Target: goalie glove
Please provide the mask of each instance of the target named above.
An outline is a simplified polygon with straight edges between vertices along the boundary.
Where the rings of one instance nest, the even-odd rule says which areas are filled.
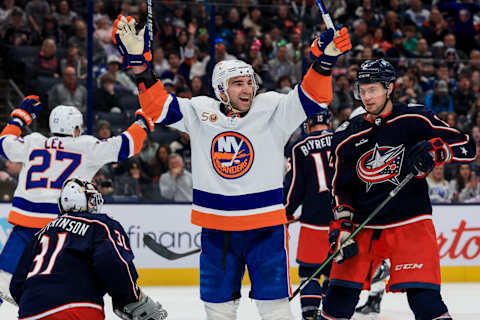
[[[43,104],[39,101],[39,97],[34,95],[30,95],[25,97],[21,104],[15,109],[14,109],[10,115],[11,119],[9,123],[17,126],[21,128],[25,125],[30,125],[33,120],[38,116],[41,111]]]
[[[124,68],[135,66],[142,66],[146,64],[149,69],[151,68],[150,63],[152,57],[150,49],[150,39],[148,26],[146,25],[137,32],[136,29],[136,20],[130,16],[126,17],[120,14],[115,21],[112,33],[113,42],[119,51],[122,57],[122,67]]]
[[[334,258],[335,262],[339,264],[343,263],[344,260],[352,257],[356,255],[359,251],[358,246],[356,242],[353,238],[346,241],[346,240],[354,231],[354,226],[352,221],[348,219],[341,219],[341,220],[330,222],[329,235],[330,249],[333,254],[336,251],[340,248],[339,252]]]
[[[407,154],[406,163],[406,167],[407,171],[412,173],[417,176],[424,176],[430,172],[434,168],[450,162],[452,158],[452,151],[448,145],[442,139],[437,137],[427,141],[428,140],[421,141],[412,147]]]
[[[310,58],[316,62],[316,67],[321,69],[319,70],[330,71],[334,67],[339,56],[348,52],[352,47],[347,27],[343,27],[337,26],[335,32],[333,29],[329,29],[323,32],[320,37],[314,40],[310,49]]]
[[[140,291],[139,300],[135,302],[125,305],[122,309],[114,308],[114,312],[119,318],[126,320],[163,320],[167,318],[168,314],[166,310],[162,308],[161,304],[153,301],[150,297],[145,295],[142,291]]]
[[[147,133],[151,133],[154,129],[154,125],[155,127],[153,120],[146,115],[142,110],[143,109],[138,109],[135,113],[135,121],[143,128],[144,128]]]

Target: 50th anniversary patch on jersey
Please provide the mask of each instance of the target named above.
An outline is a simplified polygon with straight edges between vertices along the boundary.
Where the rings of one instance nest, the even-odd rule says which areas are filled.
[[[235,132],[224,132],[219,134],[213,139],[211,149],[211,157],[213,166],[216,172],[221,176],[228,179],[234,179],[242,176],[250,170],[254,159],[254,151],[251,142],[246,137],[239,133]]]

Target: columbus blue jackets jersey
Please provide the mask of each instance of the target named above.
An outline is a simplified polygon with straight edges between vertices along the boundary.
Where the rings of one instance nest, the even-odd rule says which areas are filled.
[[[328,188],[334,173],[333,163],[330,161],[331,147],[333,132],[329,130],[318,132],[314,132],[294,143],[289,154],[288,161],[288,169],[284,183],[284,200],[287,216],[292,216],[300,204],[302,204],[300,223],[317,226],[328,226],[331,219],[331,194]]]
[[[19,318],[38,316],[34,319],[66,309],[76,307],[89,307],[103,310],[103,297],[106,293],[110,294],[115,305],[121,306],[138,300],[136,281],[138,277],[133,261],[134,255],[130,247],[128,237],[120,224],[104,214],[77,213],[70,215],[64,215],[51,222],[38,232],[25,250],[11,281],[10,288],[12,296],[19,305]]]
[[[332,191],[334,199],[334,206],[345,206],[351,208],[354,212],[354,222],[360,223],[387,197],[389,192],[399,184],[408,173],[405,167],[405,158],[409,150],[417,143],[421,141],[439,137],[448,144],[452,151],[452,162],[469,162],[475,159],[475,146],[472,138],[456,129],[450,127],[430,111],[421,106],[412,107],[402,104],[394,105],[392,113],[373,122],[368,121],[364,115],[357,116],[350,121],[343,124],[336,129],[333,139],[333,158],[335,169],[335,173],[332,184]],[[371,221],[368,226],[382,228],[396,226],[424,219],[431,219],[432,209],[428,193],[428,185],[424,178],[413,178]]]

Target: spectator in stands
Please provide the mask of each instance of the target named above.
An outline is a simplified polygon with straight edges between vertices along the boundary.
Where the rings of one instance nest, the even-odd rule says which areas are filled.
[[[209,95],[208,90],[204,84],[204,83],[201,77],[200,76],[196,76],[191,79],[191,87],[192,97],[200,96],[205,95]]]
[[[335,77],[334,88],[332,99],[329,105],[334,115],[338,113],[342,106],[351,106],[353,103],[352,94],[351,96],[352,91],[351,86],[349,82],[346,74],[340,74]]]
[[[71,9],[68,1],[66,0],[61,0],[58,4],[57,11],[53,13],[56,18],[58,22],[59,27],[66,33],[71,33],[73,27],[76,20],[79,18],[77,13],[72,10]]]
[[[99,120],[97,124],[97,138],[101,140],[108,139],[112,137],[112,131],[110,123],[106,120]]]
[[[62,58],[60,61],[60,67],[62,74],[67,66],[72,67],[75,69],[79,79],[86,79],[87,73],[87,57],[79,55],[79,49],[77,43],[73,41],[68,43],[67,49],[67,53],[66,57]]]
[[[100,87],[95,89],[94,94],[93,107],[95,111],[100,112],[121,112],[123,111],[118,98],[119,95],[115,88],[115,76],[111,73],[107,72],[100,77]]]
[[[155,70],[156,75],[160,75],[164,72],[170,68],[170,66],[167,60],[164,56],[164,51],[162,47],[157,47],[154,49],[153,56],[153,62]]]
[[[191,171],[191,153],[190,136],[186,133],[182,131],[178,131],[179,135],[178,139],[170,143],[170,148],[173,154],[174,153],[175,153],[179,155],[183,158],[183,161],[187,170]]]
[[[388,10],[385,14],[384,20],[381,26],[382,26],[383,31],[384,35],[384,39],[388,41],[393,44],[393,34],[400,31],[402,29],[401,22],[396,12],[391,10]]]
[[[455,111],[460,118],[459,120],[464,123],[464,119],[469,111],[475,103],[475,97],[471,87],[471,82],[470,78],[468,74],[460,74],[457,85],[457,89],[453,91],[452,96],[453,96],[454,106]]]
[[[161,80],[167,78],[173,81],[175,87],[183,86],[189,84],[190,74],[190,64],[185,61],[180,61],[180,55],[178,51],[172,51],[167,54],[169,68],[160,75]]]
[[[407,66],[407,62],[406,58],[413,56],[414,55],[403,46],[404,36],[400,31],[396,32],[392,35],[392,47],[385,52],[386,59],[391,59],[392,64],[396,67],[397,70],[404,70]]]
[[[151,137],[147,136],[145,140],[141,150],[138,156],[139,161],[141,162],[142,168],[146,168],[149,164],[151,162],[155,159],[155,156],[157,151],[159,147],[159,145],[157,142],[153,141]]]
[[[457,166],[455,177],[450,183],[450,190],[453,195],[452,202],[461,202],[459,203],[467,202],[472,199],[477,197],[479,194],[479,179],[472,170],[470,164],[461,164]]]
[[[24,18],[24,13],[22,9],[18,7],[14,7],[10,12],[10,14],[6,24],[2,26],[2,32],[1,36],[3,45],[7,45],[22,46],[30,45],[32,41],[32,31],[29,26],[25,23]]]
[[[40,33],[43,27],[44,21],[44,16],[51,12],[49,3],[45,0],[31,0],[26,4],[25,9],[25,13],[28,21],[32,27],[35,32]]]
[[[166,79],[161,79],[161,81],[166,91],[170,93],[175,93],[175,86],[174,81],[168,78],[164,78]]]
[[[169,170],[161,175],[159,181],[159,186],[162,197],[167,200],[175,202],[191,202],[193,198],[193,191],[192,176],[190,172],[185,169],[182,157],[175,153],[169,154]]]
[[[468,54],[477,45],[474,40],[477,33],[474,23],[474,17],[480,10],[480,5],[472,1],[460,1],[462,2],[440,0],[438,3],[438,7],[440,11],[447,14],[447,16],[453,20],[453,30],[457,40],[458,48]]]
[[[108,57],[113,54],[116,54],[117,52],[112,42],[112,25],[107,16],[102,16],[96,21],[95,26],[94,36],[98,39],[103,48],[104,48],[105,54]]]
[[[254,32],[253,35],[259,38],[262,36],[262,12],[261,12],[259,7],[255,6],[251,6],[249,9],[248,13],[244,18],[242,22],[243,28],[246,29],[253,29]]]
[[[157,149],[154,158],[150,161],[146,167],[146,173],[151,177],[154,182],[158,182],[159,179],[162,174],[168,171],[168,167],[169,155],[172,153],[170,147],[166,144],[161,144]]]
[[[121,70],[121,59],[117,55],[113,55],[108,56],[107,63],[107,72],[103,74],[108,73],[112,75],[114,79],[117,90],[126,93],[135,95],[138,94],[138,89],[136,85],[132,79],[128,75],[125,71]],[[96,80],[100,83],[101,76]]]
[[[428,21],[424,22],[420,29],[420,33],[424,36],[429,44],[434,46],[443,45],[443,40],[445,36],[448,32],[448,22],[444,20],[443,16],[437,7],[433,7],[430,12],[430,15]]]
[[[435,72],[435,81],[443,80],[448,84],[449,92],[453,92],[455,89],[457,85],[457,83],[456,79],[450,76],[450,71],[449,73],[448,65],[445,63],[441,63],[436,65]]]
[[[384,39],[383,33],[383,29],[382,28],[378,28],[374,30],[373,41],[374,45],[378,46],[379,49],[384,53],[390,48],[392,47],[392,44]]]
[[[398,100],[400,103],[413,104],[422,104],[424,100],[424,94],[421,88],[418,84],[415,77],[411,73],[407,73],[400,79],[402,80],[401,87],[396,94],[398,95]]]
[[[295,83],[299,80],[295,78],[296,74],[296,70],[295,66],[293,62],[289,60],[288,55],[286,44],[286,40],[277,44],[278,48],[277,49],[276,57],[268,62],[270,73],[273,81],[276,82],[284,75],[290,75],[292,78],[292,82]]]
[[[85,22],[81,19],[77,19],[74,24],[74,35],[67,41],[71,41],[76,42],[79,49],[80,55],[86,55],[87,51],[87,26]],[[93,37],[93,60],[94,64],[100,64],[105,62],[105,52],[99,40],[95,37]]]
[[[285,75],[281,77],[280,77],[277,83],[277,90],[275,91],[282,93],[286,93],[290,92],[293,88],[293,84],[289,75]]]
[[[57,55],[57,48],[55,40],[48,38],[43,40],[41,48],[38,56],[33,66],[34,70],[34,78],[42,77],[46,77],[59,78],[61,73],[60,68],[60,64]]]
[[[411,53],[415,52],[417,49],[418,38],[416,36],[416,29],[414,25],[408,25],[403,29],[405,36],[404,43],[404,48],[410,52]]]
[[[448,181],[445,178],[444,171],[444,167],[440,166],[433,169],[431,173],[427,177],[428,189],[428,193],[430,197],[430,201],[433,203],[447,203],[452,201],[453,194],[451,192]]]
[[[66,42],[66,36],[64,32],[59,28],[55,16],[51,14],[47,14],[44,18],[43,26],[40,33],[34,32],[34,38],[31,43],[35,45],[41,44],[44,39],[50,38],[54,40],[57,45],[61,47],[65,46]]]
[[[358,45],[362,43],[362,38],[366,35],[368,31],[368,27],[365,21],[364,21],[360,19],[353,22],[353,32],[350,37],[351,39],[352,47],[354,48]]]
[[[3,0],[2,3],[2,5],[0,7],[0,26],[6,23],[11,11],[12,11],[15,6],[15,1],[13,0]]]
[[[410,7],[405,13],[406,18],[416,25],[416,26],[420,28],[429,18],[430,12],[422,7],[422,1],[420,0],[410,0],[409,3],[410,3]]]
[[[434,91],[427,93],[424,101],[424,105],[431,110],[436,114],[443,112],[453,112],[454,110],[453,100],[451,96],[448,92],[448,85],[444,80],[440,80],[436,82]]]
[[[177,88],[176,87],[175,94],[176,96],[182,98],[191,99],[192,97],[192,92],[188,86],[181,86]]]
[[[458,130],[459,126],[458,121],[458,117],[456,113],[454,112],[448,112],[446,116],[445,121],[449,126],[453,128],[457,128]]]
[[[472,170],[475,174],[477,178],[480,177],[480,142],[477,142],[476,147],[476,157],[473,163],[471,163],[472,167]],[[480,127],[476,127],[480,135],[479,128]]]
[[[66,67],[63,72],[62,76],[63,82],[56,84],[48,93],[48,103],[50,108],[53,108],[58,105],[68,105],[77,107],[82,113],[86,113],[86,106],[87,92],[85,87],[77,82],[77,77],[76,70],[72,67]]]
[[[301,30],[297,28],[293,28],[291,32],[290,31],[290,36],[289,38],[290,42],[286,44],[287,52],[290,62],[291,60],[294,64],[300,61],[303,55],[302,42],[301,43],[302,35]]]
[[[433,54],[429,47],[427,40],[424,38],[419,38],[416,47],[413,52],[414,56],[417,58],[427,59],[431,59],[433,58]]]
[[[128,161],[127,168],[127,172],[120,176],[116,176],[114,179],[114,195],[126,197],[134,199],[142,199],[143,193],[142,188],[142,184],[147,184],[145,180],[149,180],[143,172],[142,174],[141,165],[138,159],[133,158]]]
[[[92,183],[97,187],[100,193],[104,196],[104,200],[107,201],[110,199],[108,198],[105,199],[106,196],[110,196],[114,193],[113,184],[112,180],[106,176],[104,170],[101,169],[100,168],[92,179]]]

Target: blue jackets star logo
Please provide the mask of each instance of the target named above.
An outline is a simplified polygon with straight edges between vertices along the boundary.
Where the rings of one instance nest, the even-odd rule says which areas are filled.
[[[397,185],[399,184],[398,177],[400,173],[405,149],[403,145],[401,145],[396,147],[384,146],[379,147],[377,143],[374,148],[368,151],[361,156],[357,163],[357,173],[360,179],[366,183],[366,191],[368,192],[373,184],[382,183],[387,181]]]

